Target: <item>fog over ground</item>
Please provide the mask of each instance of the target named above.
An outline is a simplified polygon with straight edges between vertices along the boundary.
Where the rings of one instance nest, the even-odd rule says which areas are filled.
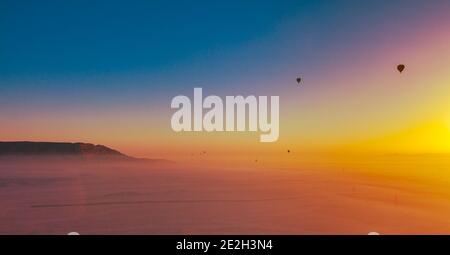
[[[449,170],[448,160],[436,166],[436,159],[407,160],[393,157],[382,164],[384,169],[391,168],[391,172],[365,172],[363,166],[346,168],[315,166],[282,169],[264,168],[189,167],[182,164],[162,164],[145,162],[91,161],[72,159],[46,159],[0,160],[0,234],[64,234],[74,231],[84,234],[365,234],[374,231],[386,234],[401,233],[448,233],[450,229],[450,191],[447,180],[442,173]],[[423,171],[433,177],[425,179],[416,173]]]

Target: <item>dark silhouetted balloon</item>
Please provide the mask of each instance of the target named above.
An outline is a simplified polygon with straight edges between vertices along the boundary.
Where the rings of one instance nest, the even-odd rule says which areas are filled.
[[[288,153],[290,153],[290,150],[287,150]]]
[[[302,80],[299,76],[296,80],[298,84],[300,84]]]
[[[397,66],[397,69],[401,74],[402,72],[405,68],[405,65],[401,64]]]

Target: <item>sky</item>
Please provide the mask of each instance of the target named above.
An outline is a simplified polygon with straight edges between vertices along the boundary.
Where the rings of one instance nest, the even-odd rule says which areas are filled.
[[[106,145],[135,156],[188,159],[203,150],[227,159],[240,156],[252,158],[256,155],[281,155],[288,148],[294,152],[423,153],[450,153],[450,27],[450,2],[442,0],[424,1],[407,0],[379,1],[158,1],[2,1],[0,7],[0,140],[11,141],[17,140],[87,142]],[[280,139],[277,143],[261,144],[258,133],[174,133],[170,127],[170,100],[180,94],[193,97],[193,87],[202,87],[204,95],[280,95]],[[405,72],[399,74],[396,69],[397,64],[406,64]],[[300,75],[304,80],[299,87],[295,80]]]

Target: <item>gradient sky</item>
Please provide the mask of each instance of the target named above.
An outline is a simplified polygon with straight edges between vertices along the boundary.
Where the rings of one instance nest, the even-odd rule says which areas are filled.
[[[359,151],[390,153],[450,153],[450,2],[442,0],[426,1],[219,1],[172,2],[162,1],[34,1],[2,1],[0,5],[0,140],[80,141],[104,144],[136,156],[186,158],[205,149],[222,157],[240,155],[245,151],[247,156],[282,153],[287,148],[296,151]],[[273,144],[259,144],[259,133],[174,133],[170,127],[170,99],[179,94],[192,96],[194,87],[202,87],[205,95],[279,95],[281,104],[280,141]],[[407,66],[401,76],[394,68],[401,62]],[[304,80],[302,88],[296,85],[295,79],[300,74]]]

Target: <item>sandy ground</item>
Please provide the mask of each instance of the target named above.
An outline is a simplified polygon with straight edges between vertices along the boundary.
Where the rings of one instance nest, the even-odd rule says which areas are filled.
[[[164,167],[145,164],[86,163],[68,162],[0,162],[0,234],[64,234],[74,231],[84,234],[365,234],[374,231],[384,234],[421,234],[450,234],[450,204],[449,165],[447,161],[435,166],[435,159],[425,164],[392,162],[382,164],[383,169],[389,168],[393,171],[378,172],[372,168],[364,172],[362,166],[336,167],[330,170],[319,167],[305,167],[280,169],[259,167],[234,169],[220,168],[204,169],[174,165]]]

